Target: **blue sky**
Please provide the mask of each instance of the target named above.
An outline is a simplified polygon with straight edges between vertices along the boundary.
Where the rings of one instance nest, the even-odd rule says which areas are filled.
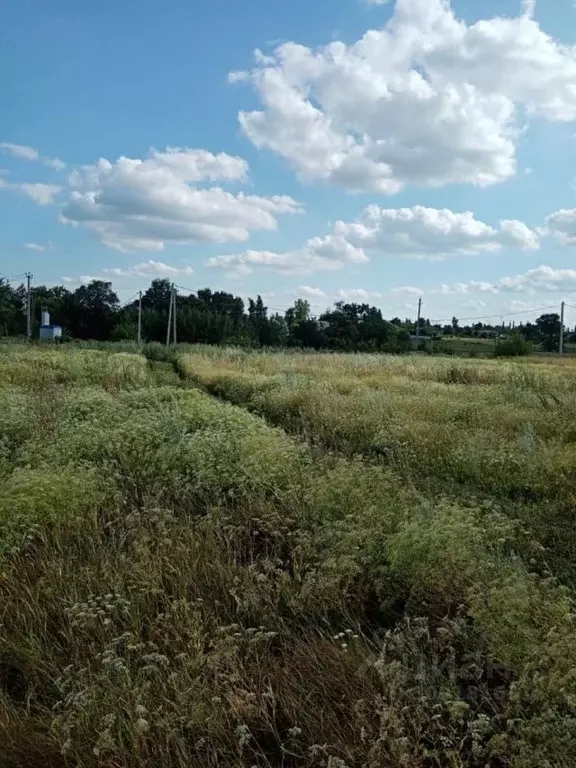
[[[574,184],[576,149],[576,13],[570,0],[542,3],[408,0],[360,2],[356,0],[253,0],[198,3],[182,0],[80,3],[75,0],[6,0],[0,13],[0,82],[4,99],[0,127],[0,273],[12,278],[30,270],[36,283],[65,283],[72,287],[91,277],[110,279],[123,300],[160,275],[193,289],[209,286],[245,295],[263,294],[271,308],[284,308],[303,295],[319,310],[339,297],[372,302],[388,315],[413,315],[419,294],[431,319],[507,314],[512,319],[532,318],[534,308],[576,302],[576,193]]]

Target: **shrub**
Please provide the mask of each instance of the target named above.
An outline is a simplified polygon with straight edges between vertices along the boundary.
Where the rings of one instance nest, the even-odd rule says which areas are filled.
[[[511,334],[508,338],[496,341],[494,353],[494,357],[518,357],[531,355],[533,351],[533,347],[532,344],[519,334]]]

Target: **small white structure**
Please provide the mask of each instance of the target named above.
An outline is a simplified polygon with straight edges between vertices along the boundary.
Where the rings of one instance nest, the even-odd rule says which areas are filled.
[[[50,325],[50,316],[49,312],[43,310],[41,313],[40,340],[43,341],[54,341],[62,338],[62,327],[58,325]]]

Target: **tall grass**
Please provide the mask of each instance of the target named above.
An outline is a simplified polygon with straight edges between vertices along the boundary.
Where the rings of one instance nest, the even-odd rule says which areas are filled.
[[[338,355],[298,358],[282,355],[227,355],[222,350],[216,357],[200,351],[179,357],[181,375],[219,396],[262,415],[274,423],[317,444],[350,456],[358,454],[392,467],[407,481],[432,495],[448,491],[457,495],[479,494],[506,506],[513,516],[520,515],[542,541],[553,550],[552,556],[566,577],[572,579],[576,548],[571,512],[576,496],[576,366],[564,363],[512,364],[495,361],[461,361]]]
[[[100,366],[93,365],[92,350],[4,358],[0,392],[1,467],[0,516],[0,766],[150,767],[167,766],[409,766],[569,766],[573,760],[576,645],[572,592],[550,578],[546,551],[526,526],[485,499],[431,495],[408,481],[398,467],[320,450],[234,405],[222,403],[197,390],[161,384],[143,362],[98,351]],[[236,400],[283,390],[265,372],[244,372],[237,381]],[[376,397],[387,388],[349,381],[351,374],[339,377],[340,407],[364,388]],[[310,370],[279,374],[281,383],[302,377],[297,390],[303,404],[314,391]],[[393,384],[406,373],[389,375],[393,397],[411,389]],[[334,397],[334,388],[323,372],[319,376],[325,397]],[[354,439],[363,440],[369,427],[359,419]],[[480,385],[436,382],[434,386],[470,389]],[[248,386],[251,374],[260,382],[257,390]],[[309,366],[294,354],[292,366]],[[366,357],[359,370],[372,367]]]

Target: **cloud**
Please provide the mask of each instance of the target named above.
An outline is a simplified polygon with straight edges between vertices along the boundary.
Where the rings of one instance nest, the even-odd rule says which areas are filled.
[[[576,289],[576,269],[555,269],[548,266],[542,265],[534,269],[530,270],[525,273],[511,277],[502,278],[496,286],[500,291],[521,292],[526,292],[530,293],[539,292],[561,292],[572,291]]]
[[[540,246],[539,235],[537,231],[531,229],[524,223],[517,220],[502,220],[500,223],[501,232],[500,237],[500,241],[503,246],[515,247],[519,247],[526,250],[538,250]]]
[[[532,17],[533,3],[526,1],[522,14],[514,19],[498,16],[469,24],[456,17],[447,0],[396,0],[393,16],[382,29],[371,29],[353,44],[336,41],[316,50],[290,41],[279,46],[273,58],[258,59],[252,71],[231,73],[230,81],[251,83],[262,105],[259,110],[239,112],[240,127],[256,147],[268,149],[282,156],[304,181],[321,181],[353,191],[394,194],[407,185],[436,187],[451,183],[468,183],[481,187],[504,181],[516,174],[516,143],[526,118],[535,116],[554,121],[576,120],[576,48],[559,43],[541,29]]]
[[[538,234],[520,221],[505,220],[496,228],[476,219],[471,212],[456,213],[448,209],[437,209],[415,206],[411,208],[385,209],[370,204],[353,222],[336,221],[329,235],[309,239],[302,248],[281,252],[247,250],[242,253],[212,257],[205,262],[205,266],[226,269],[229,276],[249,275],[258,267],[271,269],[286,274],[303,274],[340,269],[346,265],[358,265],[369,261],[368,253],[383,256],[421,258],[436,260],[465,255],[475,255],[487,252],[496,253],[508,246],[536,251],[540,246]]]
[[[498,252],[504,247],[516,247],[535,251],[539,246],[538,236],[522,222],[508,220],[500,222],[499,228],[495,228],[475,218],[472,212],[457,213],[447,209],[437,209],[420,206],[396,209],[384,209],[372,204],[353,223],[337,222],[334,229],[337,235],[356,247],[379,252],[388,255],[422,258],[439,259],[462,255],[472,255],[484,252]]]
[[[368,258],[361,248],[356,247],[337,235],[329,235],[322,238],[318,237],[308,240],[302,248],[278,253],[277,252],[248,250],[243,253],[212,257],[203,263],[208,267],[226,269],[229,276],[242,276],[251,274],[255,268],[268,268],[283,274],[309,274],[320,271],[330,271],[340,269],[346,264],[357,264],[367,262]]]
[[[422,289],[416,287],[410,286],[400,286],[390,290],[389,294],[393,296],[412,295],[422,295],[423,293]]]
[[[26,195],[39,205],[46,206],[54,204],[54,198],[63,188],[59,185],[39,183],[12,183],[0,178],[0,189],[6,189],[19,191]]]
[[[576,245],[576,209],[562,209],[548,216],[546,220],[547,231],[556,237],[561,244],[568,245]]]
[[[504,277],[494,283],[479,281],[472,281],[465,283],[457,283],[450,285],[443,285],[439,288],[433,289],[431,293],[446,295],[476,293],[489,293],[493,294],[512,293],[525,293],[529,294],[544,293],[555,293],[570,292],[576,290],[576,269],[558,269],[544,265],[540,266],[517,275]]]
[[[57,170],[61,170],[65,168],[66,164],[57,158],[52,158],[41,156],[38,150],[32,147],[5,142],[0,142],[0,149],[3,153],[8,154],[17,159],[38,162]]]
[[[62,278],[62,282],[66,285],[78,285],[76,286],[87,284],[93,281],[102,279],[96,276],[86,275],[75,276],[77,277],[65,276]]]
[[[297,291],[307,297],[312,298],[322,298],[327,297],[325,293],[322,289],[314,287],[302,285],[298,287]]]
[[[190,264],[182,267],[174,267],[165,263],[153,260],[149,260],[126,268],[107,268],[103,269],[104,273],[117,277],[164,277],[188,275],[192,275],[194,271]]]
[[[120,157],[114,164],[103,158],[95,165],[86,166],[72,173],[69,180],[71,193],[62,213],[62,222],[86,227],[105,245],[120,251],[141,250],[162,251],[166,243],[246,241],[254,230],[275,230],[277,225],[276,215],[299,213],[302,206],[289,196],[261,197],[226,191],[219,187],[198,187],[199,182],[212,182],[218,179],[227,182],[244,181],[248,166],[243,159],[222,153],[217,155],[201,150],[168,148],[165,152],[152,151],[145,160]]]
[[[38,183],[21,183],[23,184],[8,185],[20,190],[40,206],[46,206],[54,204],[54,199],[55,195],[62,191],[62,187],[57,185]]]
[[[33,242],[24,243],[24,247],[30,250],[37,252],[42,252],[51,251],[55,250],[55,246],[50,241],[46,244],[37,243]]]
[[[522,0],[522,11],[523,15],[529,18],[533,18],[535,11],[536,4],[536,0]]]
[[[437,288],[431,290],[430,293],[435,294],[448,295],[474,293],[499,293],[499,287],[484,281],[470,281],[467,283],[457,283],[449,285],[444,284]]]
[[[341,299],[347,301],[366,301],[370,299],[377,299],[383,296],[378,292],[371,292],[361,288],[351,288],[349,289],[339,289],[336,294],[337,299]]]

